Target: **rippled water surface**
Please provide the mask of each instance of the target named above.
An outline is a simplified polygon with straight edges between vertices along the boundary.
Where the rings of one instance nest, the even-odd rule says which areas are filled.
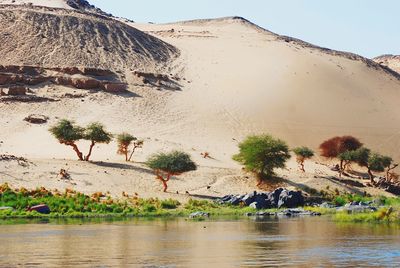
[[[118,222],[86,223],[74,222],[67,224],[60,222],[52,222],[45,224],[34,224],[0,225],[0,267],[28,267],[266,267],[270,266],[319,267],[400,267],[400,231],[399,226],[350,224],[335,224],[325,217],[320,218],[249,220],[228,220],[197,222],[186,221],[182,219],[145,221],[137,220]]]

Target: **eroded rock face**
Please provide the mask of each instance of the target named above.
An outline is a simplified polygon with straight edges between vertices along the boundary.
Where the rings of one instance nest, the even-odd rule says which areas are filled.
[[[9,96],[19,96],[26,95],[26,94],[28,90],[26,87],[22,86],[12,86],[7,89],[1,91],[4,92],[4,95]]]
[[[3,66],[0,65],[0,85],[14,88],[9,93],[3,91],[3,95],[21,95],[22,90],[21,86],[32,85],[39,85],[43,83],[51,83],[59,85],[81,89],[100,90],[112,93],[123,93],[127,88],[127,84],[121,82],[116,74],[109,70],[90,68],[80,68],[76,67],[60,68],[44,68],[32,66],[15,66],[17,65]]]

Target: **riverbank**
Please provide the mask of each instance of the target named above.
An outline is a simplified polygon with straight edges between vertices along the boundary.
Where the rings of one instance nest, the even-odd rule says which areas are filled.
[[[330,196],[327,202],[293,210],[283,208],[279,209],[268,209],[258,210],[243,204],[235,205],[205,200],[189,200],[185,204],[173,199],[162,200],[157,198],[142,199],[136,196],[125,195],[122,199],[115,199],[106,193],[96,193],[88,195],[69,189],[62,193],[58,191],[50,191],[43,187],[33,190],[28,190],[24,188],[13,189],[7,184],[2,184],[0,188],[0,219],[26,219],[67,218],[118,218],[163,217],[190,217],[196,220],[202,220],[210,216],[269,217],[282,217],[328,215],[339,222],[400,223],[400,198],[376,197],[368,197],[350,194],[346,195]]]

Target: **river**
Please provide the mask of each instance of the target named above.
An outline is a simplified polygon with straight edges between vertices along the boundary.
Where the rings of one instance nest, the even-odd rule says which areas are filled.
[[[338,224],[325,217],[310,218],[278,219],[271,218],[262,220],[250,219],[223,219],[198,222],[180,218],[174,219],[108,221],[83,222],[79,221],[66,222],[62,221],[52,221],[45,223],[32,223],[18,224],[7,222],[0,222],[0,267],[186,267],[267,267],[271,266],[310,267],[400,267],[400,226],[357,224]]]

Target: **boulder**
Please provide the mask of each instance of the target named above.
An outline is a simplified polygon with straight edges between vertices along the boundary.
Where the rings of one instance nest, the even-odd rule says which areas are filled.
[[[270,202],[274,207],[278,206],[279,197],[283,190],[283,188],[279,188],[274,191],[268,194],[268,199]]]
[[[72,81],[72,86],[79,89],[94,89],[99,88],[101,84],[100,81],[97,80],[92,78],[73,78]]]
[[[43,204],[35,206],[29,208],[28,211],[35,211],[41,214],[50,214],[51,210],[50,209],[47,205]]]
[[[11,80],[11,75],[7,74],[1,74],[0,72],[0,85],[6,85],[10,83],[11,83],[12,79]]]
[[[43,124],[47,123],[47,122],[49,118],[47,116],[41,115],[31,114],[33,115],[30,115],[23,120],[33,124]]]
[[[247,206],[248,206],[254,202],[255,202],[256,196],[257,196],[257,192],[255,190],[253,193],[247,194],[243,197],[241,201]]]
[[[125,92],[127,88],[127,84],[123,83],[104,83],[103,82],[102,87],[104,90],[104,91],[112,93],[120,93]]]
[[[279,208],[285,207],[288,208],[293,208],[298,207],[304,205],[304,198],[301,192],[302,191],[291,191],[283,190],[280,195],[279,198],[279,200],[277,206]]]
[[[208,213],[199,211],[197,212],[191,213],[189,216],[190,219],[201,218],[207,218],[211,215]]]
[[[22,86],[11,86],[11,88],[10,86],[6,95],[13,96],[17,96],[26,95],[26,94],[28,90],[26,87]]]

